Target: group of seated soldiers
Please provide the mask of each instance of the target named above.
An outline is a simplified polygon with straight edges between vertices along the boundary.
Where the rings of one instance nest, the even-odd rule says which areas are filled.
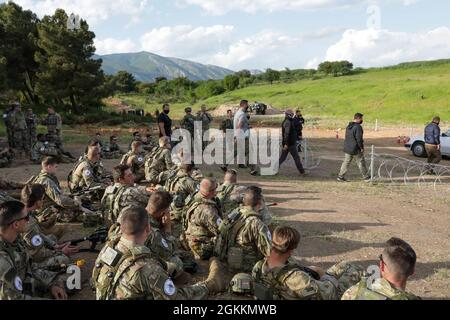
[[[101,162],[102,147],[98,140],[91,141],[85,154],[76,163],[68,177],[68,183],[71,194],[64,193],[56,176],[59,160],[49,156],[42,160],[42,172],[30,179],[22,190],[21,202],[3,196],[0,208],[0,299],[28,299],[40,297],[68,298],[68,291],[64,283],[66,275],[61,272],[61,266],[70,266],[72,256],[79,252],[79,247],[59,241],[68,227],[56,222],[93,222],[92,217],[99,217],[98,221],[109,228],[107,241],[97,257],[91,279],[91,284],[97,299],[202,299],[210,295],[228,291],[233,294],[260,299],[323,299],[327,300],[346,299],[417,299],[406,291],[406,282],[414,272],[416,257],[414,250],[402,239],[392,238],[386,244],[379,261],[381,278],[372,281],[361,267],[348,262],[341,262],[326,270],[315,266],[305,267],[292,256],[299,253],[300,233],[289,226],[275,225],[260,187],[238,185],[236,171],[228,169],[220,186],[213,177],[205,177],[191,164],[173,162],[170,138],[161,137],[157,146],[147,144],[144,151],[143,142],[135,136],[128,151],[110,175]],[[199,261],[209,261],[209,275],[205,280],[189,286],[190,274],[196,273]],[[98,208],[88,207],[83,199],[87,194],[90,203],[99,202]]]

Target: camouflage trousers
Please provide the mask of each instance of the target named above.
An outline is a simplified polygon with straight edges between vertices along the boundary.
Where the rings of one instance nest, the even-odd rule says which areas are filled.
[[[199,241],[198,239],[194,238],[188,236],[187,239],[189,247],[194,255],[196,259],[204,260],[208,260],[212,257],[214,253],[214,249],[215,245],[212,241],[208,242]]]
[[[103,154],[103,158],[106,159],[120,159],[122,155],[121,154],[119,151],[115,151],[113,152],[104,152]]]
[[[70,258],[65,255],[61,253],[55,253],[55,254],[46,258],[42,261],[35,263],[33,263],[33,266],[39,269],[47,269],[53,267],[57,267],[62,265],[66,265],[70,264]]]
[[[338,292],[339,296],[338,299],[351,287],[360,282],[362,277],[365,275],[365,270],[357,265],[347,262],[342,262],[335,265],[328,269],[326,273],[335,277],[338,281]]]
[[[24,151],[27,153],[30,152],[29,138],[27,130],[16,130],[13,132],[14,142],[15,148],[19,150]]]

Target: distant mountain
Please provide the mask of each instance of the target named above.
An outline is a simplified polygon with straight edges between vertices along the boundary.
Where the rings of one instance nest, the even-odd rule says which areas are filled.
[[[169,79],[173,79],[179,77],[186,77],[191,80],[221,79],[230,74],[234,74],[234,71],[211,65],[206,65],[186,60],[175,58],[170,58],[164,57],[148,52],[141,52],[137,53],[132,53],[114,54],[98,56],[94,56],[94,58],[100,58],[104,61],[102,67],[105,73],[111,75],[115,74],[119,71],[126,71],[133,74],[137,80],[144,82],[152,82],[158,77],[165,77]]]

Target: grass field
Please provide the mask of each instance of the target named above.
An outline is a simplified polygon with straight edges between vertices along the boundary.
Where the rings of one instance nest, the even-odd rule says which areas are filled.
[[[207,104],[211,109],[227,103],[238,103],[240,99],[245,98],[251,102],[256,101],[270,104],[279,109],[300,107],[308,119],[314,118],[321,122],[328,123],[338,121],[346,121],[356,112],[363,112],[366,116],[366,121],[373,122],[377,119],[384,125],[422,125],[429,121],[437,113],[445,120],[450,118],[450,61],[434,61],[436,62],[417,63],[401,67],[374,69],[355,75],[335,78],[331,77],[317,80],[306,80],[289,83],[276,83],[272,85],[257,85],[219,95],[197,103],[193,106],[199,108],[201,104]],[[154,112],[160,105],[141,95],[121,96],[125,101],[149,111]],[[172,104],[173,118],[180,118],[183,114],[183,109],[189,104]]]

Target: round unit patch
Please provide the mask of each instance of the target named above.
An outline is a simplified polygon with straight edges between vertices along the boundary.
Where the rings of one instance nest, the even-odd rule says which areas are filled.
[[[23,292],[23,286],[22,279],[18,276],[16,276],[14,280],[14,284],[16,289],[21,292],[22,290]]]
[[[216,223],[219,227],[222,223],[222,219],[220,218],[218,218],[216,222]]]
[[[176,290],[176,288],[172,280],[171,279],[167,279],[164,284],[164,291],[166,295],[171,296],[175,294]]]
[[[272,241],[272,236],[270,230],[267,231],[267,236],[270,241]]]
[[[138,162],[143,162],[144,158],[143,157],[139,157],[137,158]]]
[[[38,247],[42,245],[43,241],[42,237],[39,235],[34,235],[36,236],[32,237],[31,242],[34,247]]]
[[[167,249],[169,248],[169,246],[167,242],[163,237],[161,240],[162,245]]]
[[[83,170],[85,171],[83,172],[85,176],[91,176],[91,171],[89,169],[85,169],[87,170]]]

